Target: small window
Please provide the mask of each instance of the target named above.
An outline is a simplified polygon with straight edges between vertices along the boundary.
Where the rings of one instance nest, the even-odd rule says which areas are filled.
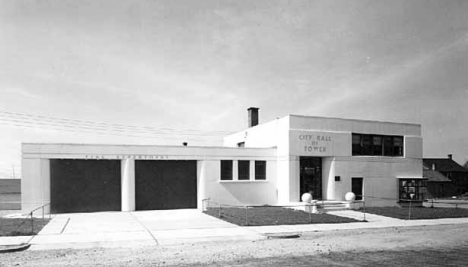
[[[361,140],[361,135],[359,134],[352,134],[352,155],[362,155],[363,150]]]
[[[221,180],[231,180],[233,179],[232,175],[233,171],[233,164],[232,160],[221,160]]]
[[[382,141],[382,136],[373,136],[373,155],[381,156],[383,155],[383,151],[382,146],[383,148]]]
[[[373,153],[373,140],[371,135],[364,135],[362,136],[363,150],[363,155],[372,155]]]
[[[399,199],[404,201],[406,200],[423,201],[426,197],[427,191],[427,187],[426,180],[420,179],[399,179]]]
[[[393,138],[390,136],[384,136],[383,142],[384,144],[384,156],[393,156]]]
[[[395,136],[394,138],[393,136],[393,152],[394,156],[403,156],[403,137],[399,137]]]
[[[337,182],[341,180],[341,177],[339,176],[335,176],[335,181],[337,181]]]
[[[238,161],[238,180],[249,180],[250,178],[250,161],[243,160],[239,160],[241,161]]]
[[[255,161],[255,180],[266,180],[266,161]]]

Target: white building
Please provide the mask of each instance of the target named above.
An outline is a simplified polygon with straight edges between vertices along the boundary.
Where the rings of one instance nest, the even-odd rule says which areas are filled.
[[[236,205],[285,205],[300,201],[301,193],[312,192],[315,199],[343,200],[346,193],[352,191],[369,206],[395,206],[401,201],[423,199],[421,126],[416,124],[397,123],[290,115],[258,126],[258,108],[249,108],[249,129],[224,137],[224,147],[162,146],[66,144],[23,144],[22,180],[22,203],[25,211],[49,202],[52,212],[75,212],[120,210],[125,211],[153,209],[201,208],[203,199],[208,198],[217,203]]]

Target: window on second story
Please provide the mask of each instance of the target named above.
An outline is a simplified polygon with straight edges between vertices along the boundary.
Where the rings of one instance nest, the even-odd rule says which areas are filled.
[[[382,135],[362,134],[352,133],[352,156],[389,156],[402,157],[404,154],[404,140],[403,136],[388,136]]]

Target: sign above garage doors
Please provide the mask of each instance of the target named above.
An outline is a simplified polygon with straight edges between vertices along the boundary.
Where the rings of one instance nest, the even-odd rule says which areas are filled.
[[[94,155],[84,155],[84,158],[87,159],[156,159],[169,159],[169,156],[163,155],[98,155],[92,154]]]

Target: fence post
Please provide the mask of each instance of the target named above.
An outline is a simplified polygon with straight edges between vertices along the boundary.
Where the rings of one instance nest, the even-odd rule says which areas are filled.
[[[219,211],[218,218],[221,218],[221,204],[219,204]]]
[[[31,223],[32,231],[30,232],[34,233],[34,225],[33,216],[33,212],[30,212],[31,219]]]
[[[410,199],[409,209],[409,213],[408,220],[411,220],[411,212],[412,202]]]
[[[44,218],[44,204],[42,207],[42,217],[43,223],[45,219]]]
[[[365,201],[363,201],[363,213],[364,221],[366,221],[366,210]]]
[[[245,225],[248,226],[248,207],[247,206],[243,206],[245,207]]]
[[[314,204],[308,204],[309,206],[309,222],[312,222],[312,216],[311,215],[313,207],[309,205],[316,205]]]

